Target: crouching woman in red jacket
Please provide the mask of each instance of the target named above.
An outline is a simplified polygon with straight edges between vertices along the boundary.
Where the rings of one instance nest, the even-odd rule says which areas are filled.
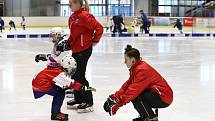
[[[166,108],[167,107],[172,103],[173,99],[173,92],[172,90],[164,78],[152,67],[144,61],[141,60],[140,53],[137,49],[133,48],[129,45],[128,44],[125,50],[125,63],[130,70],[130,77],[115,94],[111,95],[105,103],[104,105],[104,109],[112,115],[115,115],[118,109],[122,106],[130,102],[130,101],[133,103],[134,107],[137,111],[139,113],[140,117],[132,120],[135,121],[158,121],[158,117],[154,112],[152,109],[162,108]]]

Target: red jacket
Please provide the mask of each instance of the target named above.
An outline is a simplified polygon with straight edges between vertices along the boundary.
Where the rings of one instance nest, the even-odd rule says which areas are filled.
[[[145,62],[143,61],[138,61],[130,70],[130,77],[123,85],[120,90],[115,93],[114,97],[118,98],[121,106],[133,100],[139,96],[144,90],[149,90],[158,94],[159,94],[162,100],[163,101],[168,104],[171,104],[173,100],[173,94],[172,90],[168,84],[162,76],[152,67]]]
[[[75,12],[70,16],[69,21],[70,35],[69,39],[70,47],[74,54],[75,53],[80,52],[85,50],[92,46],[93,43],[98,43],[103,33],[103,27],[95,18],[95,17],[83,8],[81,8],[81,9]]]
[[[34,91],[42,92],[46,92],[50,90],[53,86],[55,82],[52,80],[56,77],[61,73],[63,72],[62,68],[58,68],[50,69],[46,68],[43,70],[38,74],[37,75],[33,80],[32,82],[32,86]]]
[[[46,92],[50,90],[55,84],[54,78],[61,74],[63,72],[64,72],[62,68],[60,67],[58,68],[46,68],[37,74],[37,76],[33,79],[32,84],[33,91],[40,92]],[[71,82],[70,88],[72,88],[76,90],[81,90],[79,89],[83,86],[81,84],[77,82],[73,82],[72,84]]]

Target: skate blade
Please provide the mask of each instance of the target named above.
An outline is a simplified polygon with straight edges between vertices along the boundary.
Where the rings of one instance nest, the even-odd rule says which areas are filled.
[[[74,95],[72,94],[68,94],[67,93],[66,98],[74,98]]]
[[[78,104],[72,106],[68,105],[67,104],[67,109],[77,110],[78,108]]]
[[[93,107],[88,107],[90,108],[82,109],[78,109],[77,112],[80,113],[86,113],[93,112],[94,111]]]
[[[64,119],[62,120],[50,120],[53,121],[68,121],[70,119]]]
[[[68,121],[70,119],[65,119],[63,120],[50,120],[53,121]]]
[[[154,117],[153,119],[150,119],[150,121],[158,121],[158,117]]]
[[[51,119],[51,121],[68,121],[69,119],[70,118],[67,118],[63,119],[59,120],[61,119]]]

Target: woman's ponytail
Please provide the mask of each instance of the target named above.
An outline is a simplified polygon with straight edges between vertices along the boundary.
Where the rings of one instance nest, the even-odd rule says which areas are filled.
[[[84,7],[88,12],[89,10],[89,4],[87,0],[84,0],[84,3],[82,7]]]

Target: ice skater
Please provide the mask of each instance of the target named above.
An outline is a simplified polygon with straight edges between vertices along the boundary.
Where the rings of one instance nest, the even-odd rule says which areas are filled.
[[[23,30],[27,29],[26,28],[26,23],[25,18],[26,17],[22,16],[21,27],[22,25]]]
[[[88,61],[92,54],[93,48],[93,46],[96,46],[100,40],[102,36],[103,32],[103,26],[97,21],[93,15],[89,13],[89,6],[87,0],[69,0],[69,5],[73,13],[70,17],[69,20],[70,36],[68,40],[65,44],[61,44],[57,46],[57,50],[63,51],[70,50],[73,52],[72,57],[76,60],[77,64],[77,68],[76,73],[71,78],[86,86],[89,86],[89,83],[85,76],[87,64],[88,64]],[[67,104],[68,108],[72,109],[76,109],[78,113],[86,113],[94,111],[93,106],[94,105],[92,92],[88,92],[74,91],[74,100],[71,100],[67,102]],[[66,43],[67,44],[69,45],[69,48],[65,48]]]
[[[150,32],[150,28],[152,24],[150,20],[148,18],[147,22],[147,26],[148,32]]]
[[[111,17],[108,21],[107,25],[107,29],[106,32],[109,32],[107,31],[112,32],[113,27],[114,23],[113,22],[113,18]]]
[[[142,34],[144,29],[145,33],[145,34],[149,34],[148,27],[148,19],[146,15],[143,11],[143,10],[138,11],[140,12],[141,16],[142,27],[141,25],[140,29]]]
[[[118,16],[113,16],[114,27],[113,31],[114,35],[117,31],[120,35],[122,32],[125,32],[125,26],[124,21],[122,15],[116,15]]]
[[[183,33],[183,26],[180,20],[181,19],[177,19],[175,24],[174,27],[174,28],[177,27],[177,28],[182,35]]]
[[[13,18],[10,18],[9,24],[10,28],[9,31],[13,28],[16,30],[15,22],[11,19]]]
[[[135,121],[158,121],[158,111],[154,112],[153,109],[161,108],[165,108],[167,107],[172,103],[173,99],[173,94],[172,90],[164,78],[152,67],[146,62],[141,60],[140,54],[139,50],[136,49],[129,45],[127,45],[124,55],[125,57],[125,63],[129,69],[130,73],[130,77],[115,94],[109,96],[107,100],[104,105],[104,108],[107,113],[108,111],[111,116],[116,114],[117,110],[124,105],[125,105],[130,102],[132,102],[134,107],[137,111],[139,113],[139,117],[132,120]]]
[[[0,16],[0,31],[3,32],[4,26],[4,21]]]
[[[126,32],[131,33],[138,33],[138,28],[139,30],[138,25],[138,18],[136,16],[133,21],[129,27],[128,26],[128,31]]]
[[[32,86],[35,99],[41,98],[42,97],[47,94],[48,95],[53,96],[53,98],[51,110],[51,120],[68,121],[68,114],[65,114],[61,112],[61,107],[63,103],[65,95],[65,90],[68,89],[72,88],[72,89],[85,92],[90,91],[95,91],[95,89],[90,87],[87,87],[81,84],[76,81],[71,79],[71,75],[72,77],[75,72],[77,67],[77,64],[75,60],[72,56],[73,55],[67,55],[62,58],[60,62],[58,62],[50,55],[52,54],[45,55],[47,54],[38,54],[35,58],[36,62],[49,60],[47,67],[36,75],[32,82]]]
[[[76,73],[77,64],[74,58],[70,55],[65,56],[61,59],[59,61],[59,56],[61,52],[57,50],[56,46],[59,44],[63,44],[64,42],[64,31],[61,27],[56,27],[51,29],[50,34],[51,39],[54,44],[54,46],[51,54],[40,54],[36,55],[35,60],[36,62],[43,61],[49,61],[49,62],[46,68],[42,71],[34,78],[32,82],[33,88],[34,96],[36,99],[41,97],[45,95],[45,94],[53,96],[52,106],[51,113],[51,120],[55,120],[66,121],[68,120],[68,114],[61,113],[61,107],[64,100],[65,95],[65,91],[68,89],[72,89],[77,90],[83,92],[91,91],[95,91],[95,89],[90,87],[85,86],[70,78],[74,75],[75,71]]]
[[[134,32],[134,33],[138,33],[138,28],[139,30],[138,25],[139,25],[138,22],[138,17],[135,17],[133,22]]]

